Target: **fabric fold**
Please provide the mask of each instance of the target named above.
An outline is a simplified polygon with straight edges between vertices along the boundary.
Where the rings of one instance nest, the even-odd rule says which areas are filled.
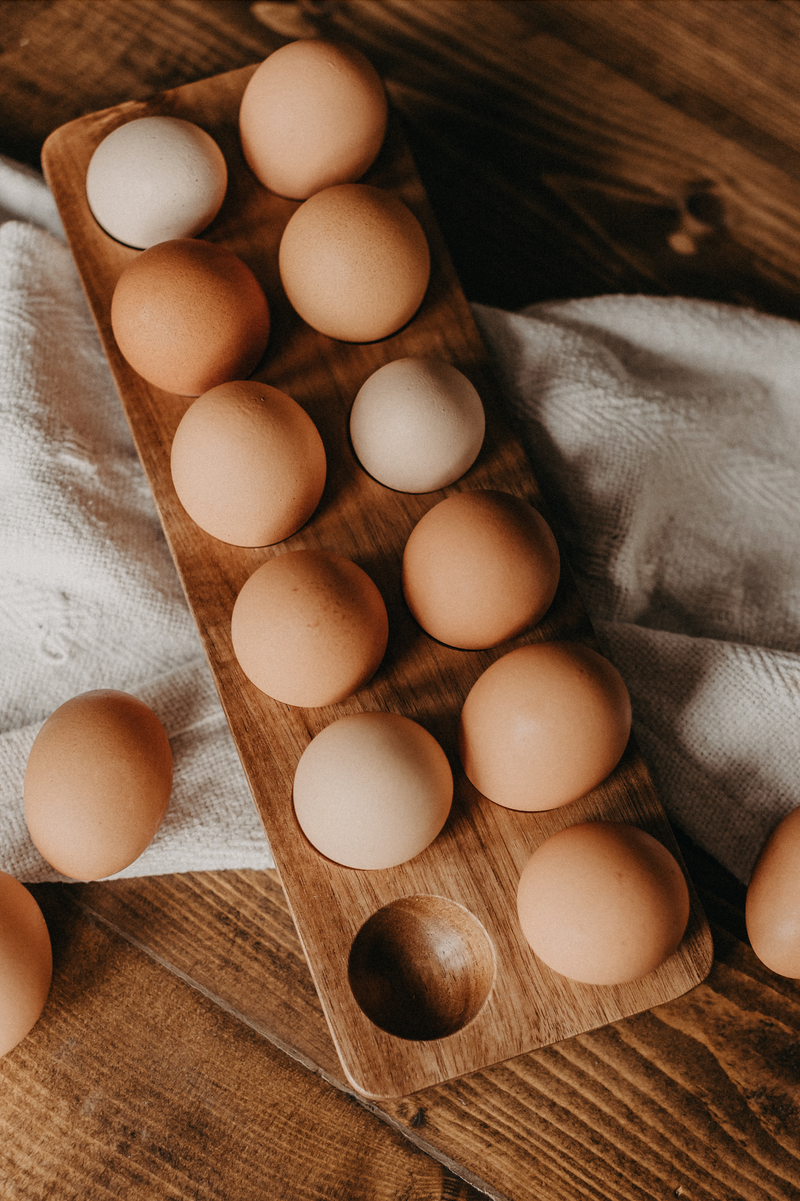
[[[748,310],[678,297],[604,296],[536,305],[516,314],[473,305],[507,405],[544,496],[546,507],[606,653],[621,671],[632,695],[635,733],[670,818],[744,883],[772,826],[800,800],[800,554],[800,324]],[[64,700],[91,687],[122,688],[150,703],[167,727],[175,756],[175,785],[168,815],[152,846],[123,875],[272,865],[271,854],[233,744],[76,271],[43,180],[0,160],[0,216],[29,217],[0,223],[0,867],[28,882],[59,878],[32,847],[24,822],[22,787],[26,757],[41,722]]]

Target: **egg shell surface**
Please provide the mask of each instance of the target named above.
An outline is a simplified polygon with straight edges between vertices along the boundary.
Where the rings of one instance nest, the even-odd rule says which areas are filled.
[[[407,717],[387,712],[363,712],[345,716],[323,729],[307,746],[298,763],[294,779],[294,806],[299,825],[312,845],[326,857],[346,867],[371,870],[390,868],[417,856],[437,837],[449,815],[453,793],[453,777],[446,755],[432,734]]]
[[[690,900],[685,876],[673,855],[654,836],[637,827],[617,822],[595,821],[570,826],[551,836],[533,852],[520,877],[517,898],[517,911],[523,934],[536,955],[553,970],[574,980],[595,985],[621,984],[640,978],[661,965],[677,950],[689,922]]]
[[[628,690],[615,667],[593,649],[575,642],[541,642],[518,647],[501,656],[480,675],[466,697],[459,722],[459,750],[466,775],[479,792],[495,803],[520,811],[542,811],[560,807],[588,793],[611,773],[624,752],[630,734],[632,713]]]
[[[381,593],[366,572],[351,560],[324,550],[295,550],[279,554],[256,569],[239,592],[232,612],[231,633],[234,652],[243,672],[256,687],[273,698],[294,706],[314,707],[343,701],[372,677],[383,659],[388,639],[388,615]]]
[[[322,440],[312,419],[294,399],[275,387],[254,381],[235,381],[212,388],[192,403],[178,425],[171,448],[171,473],[177,495],[189,515],[203,530],[224,542],[240,546],[265,546],[285,540],[303,526],[318,506],[326,481],[326,457]]]
[[[388,112],[386,94],[376,70],[366,57],[353,47],[323,39],[305,39],[286,44],[269,55],[254,72],[243,94],[239,115],[240,139],[246,162],[263,185],[279,195],[302,200],[331,185],[358,180],[372,164],[384,140]]]
[[[772,971],[787,978],[800,979],[800,808],[795,808],[780,821],[767,840],[758,857],[747,888],[745,911],[747,932],[753,950],[762,963]]]
[[[165,729],[155,713],[138,698],[116,690],[101,689],[83,693],[67,701],[52,713],[39,730],[29,754],[24,781],[24,811],[31,838],[44,859],[65,876],[82,881],[102,879],[126,868],[140,856],[155,836],[167,810],[172,786],[173,764],[171,748]]]
[[[315,331],[345,342],[370,342],[389,336],[410,321],[420,307],[428,286],[431,262],[426,236],[413,212],[393,193],[365,184],[352,183],[328,187],[309,198],[291,216],[282,235],[279,250],[279,267],[282,284],[292,307]]]
[[[414,527],[404,549],[402,564],[402,589],[411,614],[430,635],[443,643],[464,649],[487,649],[514,638],[543,618],[555,596],[560,574],[560,557],[556,540],[546,520],[531,504],[516,495],[494,490],[476,490],[453,493],[429,510]]]
[[[89,206],[96,220],[110,236],[127,245],[143,249],[160,242],[199,234],[211,223],[222,205],[227,189],[227,165],[222,151],[210,135],[194,123],[172,116],[154,115],[133,120],[119,127],[106,136],[93,153],[87,172],[86,190]]]
[[[350,413],[350,435],[355,454],[366,471],[385,486],[402,492],[421,493],[438,490],[458,480],[472,465],[480,452],[485,432],[485,414],[479,394],[469,379],[452,364],[438,358],[404,357],[385,364],[369,376],[357,393]]]
[[[115,287],[110,308],[111,325],[119,349],[126,361],[150,384],[178,395],[197,396],[222,383],[246,378],[256,368],[266,349],[270,330],[270,315],[266,296],[251,269],[226,246],[198,239],[173,239],[143,250],[122,272]]]
[[[51,941],[45,920],[37,901],[21,882],[7,873],[0,871],[0,1056],[7,1054],[30,1032],[43,1011],[50,990],[53,963]]]

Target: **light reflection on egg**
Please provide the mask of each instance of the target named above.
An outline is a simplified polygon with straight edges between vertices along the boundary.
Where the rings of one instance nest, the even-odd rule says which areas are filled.
[[[294,706],[315,707],[340,702],[356,691],[374,675],[385,653],[388,639],[388,616],[382,596],[372,579],[355,562],[325,550],[294,550],[277,555],[256,569],[239,592],[232,612],[231,635],[235,656],[248,679],[271,698]]]
[[[459,734],[461,760],[469,780],[485,797],[510,809],[543,812],[577,800],[603,781],[617,765],[628,742],[632,717],[630,699],[621,675],[607,659],[582,643],[544,642],[518,647],[497,659],[477,678],[462,707]]]
[[[375,870],[393,867],[420,854],[439,834],[449,814],[453,792],[453,778],[446,755],[432,734],[407,717],[387,712],[363,712],[344,716],[323,729],[307,746],[298,763],[294,779],[294,806],[299,825],[312,845],[325,856],[346,867]]]
[[[313,329],[332,338],[348,342],[369,342],[388,337],[410,321],[421,305],[429,283],[430,254],[426,237],[414,213],[395,194],[367,184],[340,184],[316,193],[299,207],[286,225],[279,247],[279,267],[282,284],[292,307]]]
[[[31,838],[44,859],[63,875],[78,880],[95,880],[109,876],[131,865],[152,841],[167,810],[172,786],[173,760],[167,733],[155,713],[140,699],[119,690],[98,689],[75,696],[56,709],[40,728],[28,757],[24,782],[24,812]]]
[[[673,855],[647,831],[621,822],[593,821],[567,827],[544,841],[530,856],[518,884],[517,909],[521,930],[532,949],[551,969],[573,980],[596,985],[621,984],[641,977],[660,966],[679,947],[689,920],[690,902],[685,876]]]
[[[540,621],[553,601],[559,581],[561,559],[555,538],[545,518],[524,499],[509,493],[491,490],[458,491],[435,505],[418,521],[406,543],[402,561],[402,587],[409,609],[422,628],[439,641],[462,649],[486,649],[513,639]]]

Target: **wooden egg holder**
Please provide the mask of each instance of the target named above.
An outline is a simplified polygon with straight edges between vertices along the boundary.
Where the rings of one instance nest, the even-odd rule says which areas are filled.
[[[407,203],[424,227],[433,254],[430,287],[420,310],[407,328],[379,343],[352,346],[311,331],[292,311],[281,290],[276,260],[280,235],[299,203],[273,196],[257,183],[242,159],[237,130],[238,104],[253,66],[80,118],[52,133],[43,150],[43,162],[191,610],[196,620],[230,727],[251,787],[345,1073],[355,1090],[374,1098],[403,1095],[600,1026],[679,996],[705,978],[712,961],[711,935],[691,884],[692,911],[685,937],[675,954],[657,970],[629,985],[596,987],[575,983],[550,971],[534,956],[521,935],[516,916],[516,882],[531,852],[557,829],[587,819],[617,819],[647,828],[682,862],[674,837],[633,740],[615,772],[588,796],[559,810],[532,815],[504,809],[480,796],[460,771],[456,727],[462,702],[477,676],[499,655],[530,640],[570,638],[593,642],[593,633],[565,564],[556,600],[539,628],[490,652],[459,651],[439,644],[422,632],[404,607],[399,568],[405,541],[418,518],[451,490],[489,487],[507,490],[544,507],[520,443],[504,422],[488,358],[393,114],[383,151],[364,181],[394,191]],[[270,344],[256,377],[284,390],[305,407],[319,428],[328,454],[328,480],[319,509],[306,527],[279,546],[253,550],[228,546],[203,533],[186,514],[172,488],[168,456],[175,428],[191,401],[151,387],[120,357],[109,322],[110,300],[120,272],[137,253],[104,235],[87,207],[84,184],[89,159],[102,138],[128,119],[166,113],[195,121],[216,139],[228,160],[230,188],[220,214],[203,237],[224,243],[246,261],[264,286],[274,318]],[[453,813],[438,838],[418,857],[395,868],[373,872],[343,868],[318,855],[301,833],[292,808],[292,783],[296,763],[311,738],[339,715],[368,709],[395,711],[417,720],[442,743],[455,773]],[[261,693],[245,678],[231,650],[230,615],[238,591],[256,567],[272,556],[294,548],[326,548],[353,559],[375,580],[387,604],[391,632],[384,662],[371,682],[343,704],[314,709],[293,708]],[[355,461],[348,439],[348,410],[361,383],[382,364],[404,355],[438,355],[460,368],[477,386],[488,416],[484,449],[472,469],[454,487],[422,496],[395,493],[369,478]]]

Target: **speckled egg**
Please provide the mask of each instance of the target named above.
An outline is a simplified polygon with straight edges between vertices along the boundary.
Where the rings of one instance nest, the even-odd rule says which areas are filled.
[[[316,331],[345,342],[370,342],[389,336],[408,323],[418,310],[427,290],[430,273],[430,255],[427,239],[416,217],[400,198],[390,192],[369,185],[354,183],[328,187],[302,203],[287,223],[279,247],[279,273],[289,301],[298,314]]]
[[[222,245],[199,239],[177,239],[157,244],[141,252],[121,273],[112,297],[110,319],[117,345],[124,358],[147,382],[166,391],[195,397],[222,383],[245,378],[256,368],[266,349],[270,330],[270,315],[266,296],[252,271],[233,251]]]
[[[171,473],[177,495],[189,515],[203,530],[224,542],[240,546],[266,546],[286,539],[308,521],[320,502],[326,479],[326,454],[316,426],[304,409],[282,390],[256,381],[233,381],[209,390],[191,404],[179,423],[171,447]]]
[[[381,148],[387,124],[387,99],[379,76],[367,58],[352,46],[324,39],[303,39],[286,44],[273,52],[254,72],[243,94],[239,115],[240,140],[245,158],[258,179],[274,193],[302,200],[323,188],[340,183],[356,181],[367,171]]]
[[[254,685],[272,698],[294,706],[315,707],[340,702],[358,690],[374,675],[385,653],[388,639],[388,615],[379,589],[363,569],[345,557],[323,550],[288,550],[260,565],[241,588],[232,611],[231,634],[234,652],[243,672]]]

